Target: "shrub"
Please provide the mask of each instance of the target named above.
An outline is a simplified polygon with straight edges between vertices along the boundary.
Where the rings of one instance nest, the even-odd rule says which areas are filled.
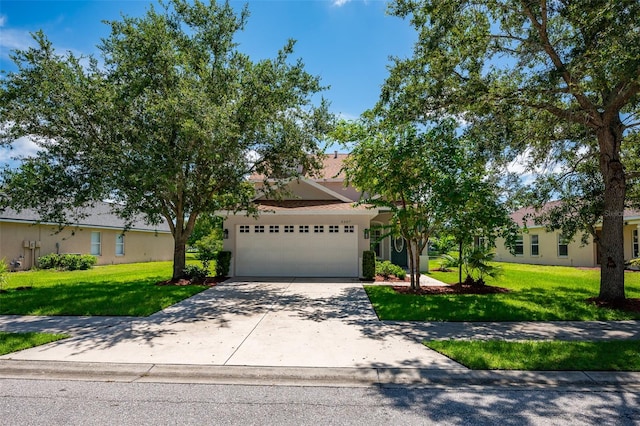
[[[370,250],[366,251],[363,251],[363,256],[362,265],[363,275],[364,279],[369,280],[373,280],[376,274],[376,265],[375,252]]]
[[[232,253],[229,251],[218,251],[216,258],[216,276],[221,277],[225,277],[229,275],[230,268],[230,264]]]
[[[209,271],[211,262],[216,259],[218,252],[222,250],[223,241],[222,240],[221,233],[217,230],[202,238],[195,243],[197,250],[195,257],[202,263],[203,267]]]
[[[61,254],[52,253],[47,255],[41,256],[38,260],[38,267],[42,269],[55,269],[72,271],[75,270],[86,270],[92,268],[97,262],[97,258],[91,255]]]
[[[406,277],[406,273],[404,269],[394,264],[387,260],[383,261],[377,262],[375,267],[376,275],[380,275],[386,280],[392,275],[393,275],[400,279],[404,279]]]
[[[208,270],[198,265],[187,265],[183,271],[184,276],[193,282],[204,282],[208,275]]]
[[[440,260],[439,262],[440,266],[440,270],[444,272],[449,272],[451,268],[455,268],[459,267],[460,264],[459,259],[448,254],[443,254],[440,256]]]
[[[469,277],[477,276],[475,283],[482,285],[484,284],[484,278],[487,276],[494,278],[498,277],[502,272],[502,268],[489,264],[493,261],[494,255],[492,250],[482,247],[476,247],[465,255],[464,260],[464,266],[468,276]]]
[[[8,272],[9,272],[7,263],[6,262],[5,258],[1,258],[3,259],[0,259],[0,293],[3,289],[1,288],[7,283],[8,279]]]

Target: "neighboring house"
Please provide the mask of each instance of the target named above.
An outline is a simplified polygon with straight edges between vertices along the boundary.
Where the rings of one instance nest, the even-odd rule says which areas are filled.
[[[547,232],[543,226],[535,225],[532,217],[536,212],[531,208],[523,208],[513,213],[512,218],[518,225],[527,230],[519,236],[515,250],[517,255],[512,255],[504,246],[503,241],[498,240],[496,244],[496,253],[495,260],[500,261],[534,264],[591,267],[599,266],[599,255],[596,245],[591,236],[585,246],[580,241],[581,234],[575,236],[573,240],[567,240],[559,231]],[[631,210],[624,210],[624,255],[626,260],[640,256],[639,238],[640,228],[640,212]],[[600,232],[601,225],[596,226],[596,232]]]
[[[314,277],[357,277],[362,275],[362,251],[374,249],[378,258],[387,259],[401,266],[407,266],[407,249],[402,238],[386,238],[377,243],[375,226],[388,223],[390,213],[366,206],[354,206],[360,195],[353,187],[345,186],[345,177],[341,172],[343,160],[349,155],[334,153],[326,158],[319,178],[302,177],[291,181],[285,187],[288,194],[281,201],[259,196],[255,201],[260,211],[259,217],[247,216],[244,211],[233,214],[225,212],[224,231],[224,249],[232,252],[231,276],[291,276]],[[261,179],[254,179],[258,194],[262,183]]]
[[[0,212],[0,259],[4,259],[14,270],[24,270],[36,266],[38,257],[52,253],[92,254],[96,256],[99,265],[109,264],[169,260],[173,259],[173,238],[167,224],[152,226],[139,222],[134,223],[132,228],[123,233],[125,224],[123,220],[112,214],[108,203],[98,203],[95,207],[86,210],[87,217],[79,223],[67,226],[61,230],[55,223],[38,223],[39,217],[35,211],[25,210],[19,213],[10,209]]]

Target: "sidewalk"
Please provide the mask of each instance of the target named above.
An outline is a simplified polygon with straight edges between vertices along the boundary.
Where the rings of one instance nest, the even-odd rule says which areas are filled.
[[[450,385],[619,386],[640,386],[640,373],[473,371],[422,345],[422,341],[436,339],[575,340],[640,339],[640,321],[474,323],[450,322],[405,322],[379,321],[360,282],[345,281],[290,279],[288,280],[232,281],[210,289],[146,318],[130,317],[50,317],[0,316],[0,331],[41,331],[72,334],[72,338],[0,357],[0,377],[200,383],[236,383],[352,386],[393,386],[397,385],[444,386]]]

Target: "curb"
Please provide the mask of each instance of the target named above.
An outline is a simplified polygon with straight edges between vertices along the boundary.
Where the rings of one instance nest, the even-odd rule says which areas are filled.
[[[342,368],[231,366],[122,363],[95,363],[51,361],[0,360],[0,379],[76,380],[81,381],[157,383],[258,385],[286,386],[365,387],[408,387],[485,386],[512,387],[562,387],[567,386],[592,387],[640,387],[640,372],[610,372],[552,371],[536,372],[532,371],[438,370],[399,368]]]

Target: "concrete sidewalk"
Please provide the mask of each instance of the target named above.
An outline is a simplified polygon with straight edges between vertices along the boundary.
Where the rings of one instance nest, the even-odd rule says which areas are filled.
[[[472,371],[421,344],[424,340],[443,339],[554,339],[573,340],[640,339],[640,321],[596,322],[458,323],[452,322],[425,323],[379,321],[360,282],[351,280],[273,279],[269,280],[233,280],[207,290],[149,317],[48,317],[0,316],[0,331],[34,331],[63,332],[73,335],[68,339],[0,357],[0,377],[29,377],[78,378],[141,381],[181,381],[228,383],[276,383],[377,385],[411,384],[434,385],[455,381],[460,384],[515,384],[640,385],[640,373],[526,372],[484,372]]]

